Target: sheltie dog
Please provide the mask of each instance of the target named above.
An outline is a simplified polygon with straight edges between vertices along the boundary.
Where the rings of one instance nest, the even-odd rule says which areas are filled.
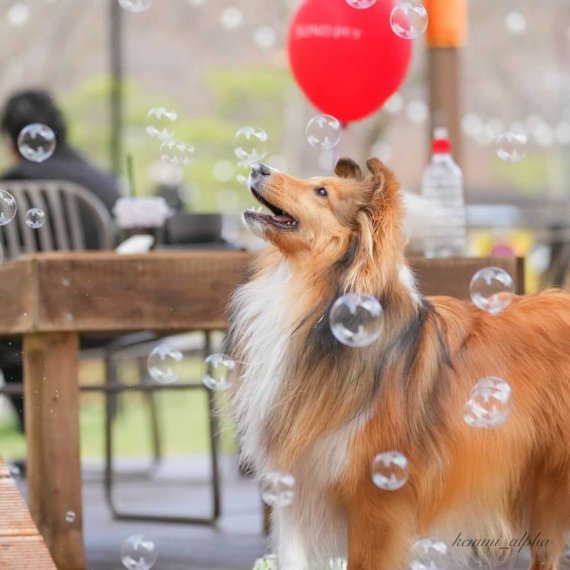
[[[229,349],[240,370],[232,396],[243,456],[260,477],[275,469],[293,474],[297,481],[294,504],[274,511],[273,543],[282,570],[320,570],[328,556],[347,557],[349,570],[402,570],[408,567],[411,546],[418,537],[441,536],[503,539],[523,532],[546,539],[531,547],[531,570],[556,570],[570,525],[570,297],[556,290],[516,299],[499,316],[492,316],[469,303],[446,297],[423,297],[404,258],[401,193],[395,175],[376,158],[367,160],[368,176],[350,158],[337,161],[335,176],[300,180],[257,164],[250,175],[251,193],[269,212],[246,210],[243,220],[251,230],[271,244],[257,259],[250,281],[237,290],[230,305]],[[381,339],[366,348],[352,348],[337,342],[331,332],[327,315],[336,298],[350,292],[376,296],[384,310]],[[477,429],[465,424],[463,408],[476,381],[489,375],[504,378],[512,388],[512,412],[505,423],[495,429]],[[371,462],[377,453],[397,449],[409,460],[409,481],[398,491],[377,489],[371,478]]]

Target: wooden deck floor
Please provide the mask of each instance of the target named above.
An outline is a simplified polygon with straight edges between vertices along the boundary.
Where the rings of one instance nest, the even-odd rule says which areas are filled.
[[[223,463],[224,478],[222,498],[223,516],[217,528],[182,525],[113,521],[104,499],[100,465],[89,463],[83,465],[85,530],[88,570],[123,570],[119,553],[122,542],[132,534],[142,534],[155,542],[160,556],[153,570],[251,570],[255,558],[266,552],[266,540],[262,533],[262,515],[256,485],[251,481],[238,475],[233,459],[225,459]],[[128,469],[131,474],[128,478],[122,477],[116,491],[122,506],[126,508],[171,514],[198,515],[207,514],[208,506],[207,463],[206,458],[168,460],[151,478],[133,477],[131,473],[145,465],[134,460],[119,466]],[[516,563],[500,567],[506,570],[525,570],[528,566],[528,559],[524,553]],[[25,481],[19,481],[19,486],[24,496],[26,492]],[[488,565],[473,565],[472,568],[489,569]]]

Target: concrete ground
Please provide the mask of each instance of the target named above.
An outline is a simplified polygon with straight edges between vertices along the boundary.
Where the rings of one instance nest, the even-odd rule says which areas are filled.
[[[155,570],[251,570],[254,560],[266,551],[266,540],[262,532],[261,505],[256,485],[250,480],[239,476],[234,460],[225,460],[223,464],[222,517],[217,527],[113,521],[104,499],[100,477],[87,475],[91,469],[86,468],[86,479],[84,487],[85,524],[88,570],[124,570],[120,561],[119,552],[122,542],[132,534],[143,534],[155,543],[160,555]],[[206,458],[168,460],[149,480],[144,478],[122,477],[117,485],[115,496],[121,509],[184,516],[209,516],[211,493],[208,483],[208,464]],[[133,471],[132,461],[123,467]]]
[[[223,462],[222,517],[216,527],[123,521],[114,521],[104,498],[101,466],[90,462],[83,465],[83,496],[87,570],[124,570],[119,553],[123,541],[132,535],[141,534],[155,543],[159,556],[153,570],[251,570],[255,559],[266,552],[266,539],[262,531],[262,512],[257,487],[251,480],[238,475],[235,461],[226,458]],[[143,461],[118,462],[117,468],[128,472],[128,476],[119,476],[115,496],[120,509],[142,512],[189,516],[208,516],[210,507],[210,488],[208,482],[208,464],[206,458],[167,459],[161,468],[154,472],[152,478],[141,476],[145,470]],[[19,480],[21,492],[26,495],[25,481]]]

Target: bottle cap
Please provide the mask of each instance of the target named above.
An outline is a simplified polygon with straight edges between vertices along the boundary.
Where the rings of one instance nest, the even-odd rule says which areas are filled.
[[[434,130],[434,138],[432,144],[432,152],[435,154],[450,154],[452,146],[449,137],[448,130],[445,128],[439,127]]]

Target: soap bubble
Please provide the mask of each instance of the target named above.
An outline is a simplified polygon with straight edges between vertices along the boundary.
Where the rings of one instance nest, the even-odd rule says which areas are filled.
[[[9,23],[14,26],[18,27],[24,25],[28,21],[30,13],[29,7],[23,2],[16,2],[9,8],[6,15]]]
[[[41,228],[44,224],[46,219],[46,215],[44,211],[38,208],[31,208],[26,212],[25,217],[25,222],[28,227],[32,229],[37,229]]]
[[[515,163],[523,160],[526,156],[526,151],[528,139],[527,135],[522,132],[512,130],[508,130],[500,134],[496,141],[497,153],[500,159],[506,162]]]
[[[17,204],[15,198],[8,192],[0,188],[0,226],[5,225],[12,221],[16,214],[17,210]]]
[[[416,124],[422,124],[426,122],[429,116],[429,108],[427,103],[421,99],[413,99],[409,101],[406,107],[406,115],[410,121]]]
[[[464,413],[464,420],[470,427],[485,428],[494,428],[499,426],[505,422],[509,415],[511,410],[511,397],[512,391],[510,385],[503,379],[496,377],[487,377],[479,381],[471,391],[470,397],[465,406]]]
[[[533,137],[540,146],[545,147],[549,147],[553,145],[555,141],[555,132],[552,126],[545,122],[535,126],[532,133]]]
[[[408,460],[402,453],[395,451],[379,453],[374,459],[372,465],[372,479],[375,485],[381,489],[389,491],[395,491],[402,488],[409,479]]]
[[[338,341],[348,346],[355,347],[364,347],[370,345],[380,337],[382,322],[383,308],[375,297],[350,293],[338,298],[332,306],[329,317],[330,328],[333,334]]]
[[[400,92],[396,92],[385,102],[382,108],[384,110],[390,114],[396,114],[400,112],[404,109],[404,98]]]
[[[377,0],[346,0],[347,4],[352,7],[358,9],[365,9],[369,8],[375,4]]]
[[[18,137],[17,142],[18,150],[23,157],[28,160],[39,163],[43,162],[51,157],[55,150],[57,142],[55,133],[49,126],[39,123],[33,123],[23,128]]]
[[[236,180],[239,184],[249,188],[249,175],[251,171],[251,168],[242,165],[238,165],[238,168],[241,168],[242,170],[240,173],[238,170],[238,174],[236,176]]]
[[[76,515],[74,511],[67,511],[65,518],[67,523],[72,523],[75,521],[76,517]]]
[[[233,179],[235,169],[232,163],[228,160],[218,160],[214,165],[213,170],[213,174],[216,179],[221,182],[227,182]]]
[[[514,283],[509,273],[502,269],[497,267],[487,267],[476,272],[471,281],[470,288],[470,296],[473,303],[480,309],[486,311],[495,317],[498,314],[510,305],[514,297]]]
[[[218,391],[226,391],[232,386],[236,369],[236,362],[226,355],[217,353],[210,355],[205,359],[206,369],[203,379],[203,383],[208,389]]]
[[[19,466],[15,464],[8,464],[7,468],[10,475],[14,480],[19,479],[21,478],[22,474]]]
[[[410,565],[410,570],[446,570],[448,566],[448,556],[449,548],[446,542],[425,538],[415,542],[412,555],[413,560]]]
[[[178,115],[176,111],[170,111],[163,107],[157,107],[150,110],[147,114],[147,122],[146,131],[149,136],[163,141],[171,139],[174,137],[174,132],[172,129],[173,124],[177,121]]]
[[[395,34],[404,39],[415,39],[423,35],[427,28],[428,24],[428,13],[425,7],[420,2],[414,1],[404,1],[396,5],[392,10],[390,19],[391,27]]]
[[[261,494],[263,502],[272,508],[283,508],[291,505],[295,496],[295,488],[296,482],[295,477],[291,474],[278,471],[272,471],[261,480]]]
[[[176,166],[187,166],[193,162],[195,150],[193,146],[174,139],[170,139],[163,141],[160,147],[161,155],[160,157],[162,162]]]
[[[152,0],[118,0],[120,5],[123,9],[132,13],[140,13],[145,11],[152,5]]]
[[[307,141],[314,147],[327,150],[332,149],[338,145],[340,141],[342,133],[342,125],[336,118],[330,115],[322,114],[312,117],[309,121],[306,128],[306,133]]]
[[[229,6],[222,11],[221,16],[221,23],[223,27],[229,30],[234,30],[238,28],[242,25],[243,21],[243,14],[242,10],[238,8],[233,6]]]
[[[527,28],[527,22],[524,14],[517,10],[512,10],[507,13],[505,20],[505,24],[509,32],[515,35],[523,34]]]
[[[393,153],[393,149],[391,145],[385,141],[377,141],[371,149],[371,155],[379,158],[383,162],[388,163],[392,159]]]
[[[247,126],[239,128],[235,135],[237,141],[234,152],[239,161],[240,166],[250,166],[255,163],[261,161],[267,154],[268,134],[262,129],[250,126]]]
[[[570,123],[564,121],[557,124],[555,128],[555,137],[557,142],[561,145],[566,145],[570,144]]]
[[[120,550],[122,564],[129,570],[150,570],[155,564],[158,558],[158,553],[155,544],[141,535],[133,535],[124,541]]]
[[[272,554],[267,554],[262,557],[257,559],[254,564],[253,570],[278,570],[278,563],[276,555]]]
[[[175,348],[165,345],[159,345],[152,350],[147,360],[147,366],[150,376],[156,381],[163,384],[168,384],[178,381],[178,376],[175,365],[183,360],[183,355],[181,351]]]
[[[272,26],[265,25],[258,28],[254,33],[254,40],[258,47],[264,49],[268,49],[274,46],[277,40],[277,34],[275,30]]]

